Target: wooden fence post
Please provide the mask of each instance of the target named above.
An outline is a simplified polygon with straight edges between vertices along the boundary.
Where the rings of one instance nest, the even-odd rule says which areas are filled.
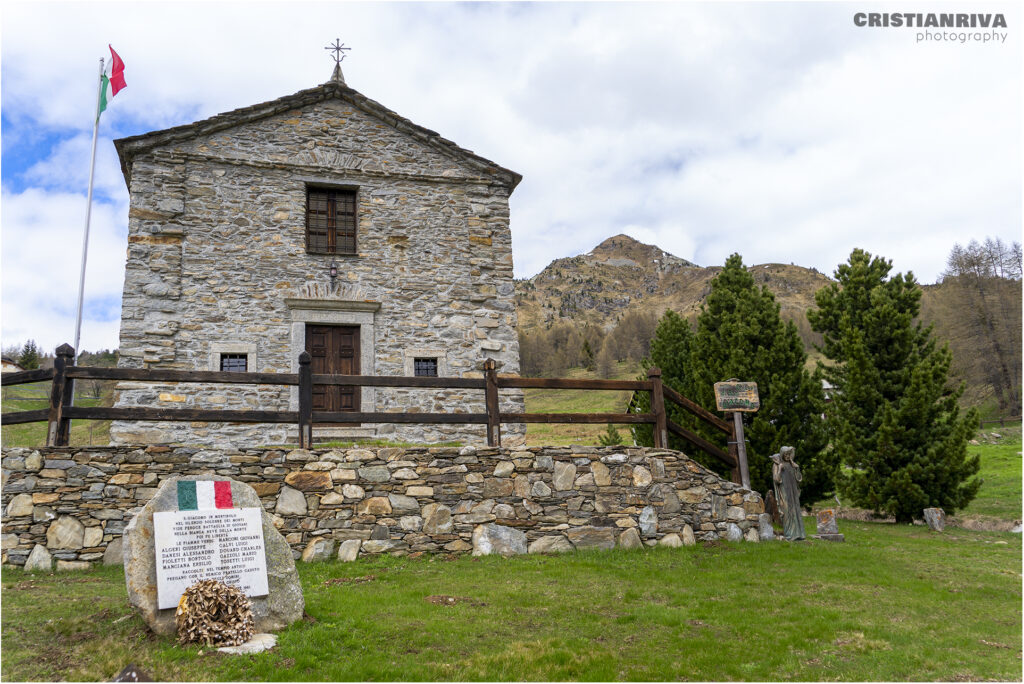
[[[738,447],[738,438],[735,426],[735,413],[730,412],[726,414],[726,420],[730,421],[732,428],[727,440],[729,454],[734,460],[734,464],[731,471],[731,481],[738,484],[741,482],[741,474]]]
[[[660,368],[653,367],[648,370],[648,380],[652,382],[651,397],[651,410],[655,417],[655,421],[653,433],[654,448],[667,448],[668,444],[667,427],[667,420]]]
[[[74,380],[66,378],[66,368],[73,363],[74,355],[74,349],[66,343],[56,349],[56,356],[54,362],[54,374],[51,393],[48,419],[47,446],[69,446],[70,421],[63,416],[64,408],[70,405],[74,389]]]
[[[487,358],[484,363],[485,389],[485,405],[487,417],[487,446],[501,446],[500,425],[500,412],[497,387],[496,364],[493,359]]]
[[[743,487],[750,489],[750,482],[744,432],[743,423],[743,413],[738,411],[733,413],[734,425],[734,433],[737,451],[737,458],[740,481]]]
[[[298,371],[299,381],[298,395],[299,400],[298,421],[299,437],[299,448],[307,449],[312,447],[312,381],[311,356],[306,350],[299,355],[299,367]]]

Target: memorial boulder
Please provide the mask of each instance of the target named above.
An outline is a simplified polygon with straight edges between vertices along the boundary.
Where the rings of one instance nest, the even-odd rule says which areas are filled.
[[[304,600],[290,547],[273,525],[272,517],[264,511],[257,493],[246,483],[207,475],[167,479],[162,483],[154,496],[127,525],[123,537],[123,558],[129,603],[139,611],[147,624],[155,633],[169,635],[176,632],[175,611],[180,597],[189,586],[203,579],[216,579],[240,588],[250,597],[256,632],[270,632],[282,629],[303,616]]]

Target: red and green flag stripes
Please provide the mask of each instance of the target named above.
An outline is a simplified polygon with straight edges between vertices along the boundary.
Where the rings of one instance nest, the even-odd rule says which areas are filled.
[[[111,87],[111,97],[115,96],[127,85],[124,76],[125,65],[123,61],[112,47],[108,45],[112,56],[111,67],[111,74],[109,79],[105,73],[101,74],[101,85],[100,94],[99,113],[101,113],[107,108],[107,90],[108,82]]]
[[[126,82],[124,76],[125,65],[122,60],[113,48],[108,44],[112,56],[111,69],[111,75],[109,81],[112,88],[112,97],[117,95],[120,90],[126,87]]]
[[[233,507],[230,481],[204,481],[178,481],[177,486],[178,506],[179,510],[196,510],[229,509]]]

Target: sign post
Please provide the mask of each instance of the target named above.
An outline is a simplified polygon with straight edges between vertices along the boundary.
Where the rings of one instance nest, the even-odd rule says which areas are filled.
[[[734,438],[736,442],[736,451],[740,474],[741,483],[743,487],[750,489],[750,482],[743,426],[743,413],[750,412],[756,412],[760,406],[756,382],[740,382],[734,379],[723,382],[715,383],[714,388],[717,410],[732,413],[734,424]]]
[[[750,489],[749,471],[748,466],[743,425],[743,414],[739,411],[733,411],[734,429],[734,433],[737,444],[737,453],[739,464],[741,479],[741,483],[744,488]]]

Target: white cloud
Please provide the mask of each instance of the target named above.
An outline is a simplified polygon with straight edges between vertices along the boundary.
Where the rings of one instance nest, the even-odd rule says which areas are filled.
[[[71,191],[88,187],[89,165],[92,148],[92,134],[82,133],[62,141],[53,147],[49,156],[33,164],[24,174],[25,181],[41,188]],[[123,202],[128,202],[128,193],[115,148],[106,139],[103,145],[97,144],[97,155],[94,182],[94,196],[102,196]]]
[[[51,351],[64,342],[73,343],[86,203],[84,195],[50,192],[32,188],[20,193],[3,192],[0,219],[2,223],[2,295],[3,346],[33,338],[43,349]],[[94,203],[92,211],[81,346],[85,349],[116,347],[119,322],[119,301],[123,285],[127,204]]]
[[[136,3],[7,3],[3,6],[2,61],[5,153],[42,135],[62,140],[13,176],[4,168],[4,340],[62,301],[28,272],[24,280],[6,275],[8,262],[34,259],[19,247],[35,239],[24,232],[60,207],[67,208],[66,230],[80,231],[82,209],[68,198],[84,196],[97,61],[110,41],[126,61],[129,88],[114,98],[102,121],[96,184],[112,227],[126,223],[126,193],[110,138],[176,125],[295,92],[327,80],[332,66],[323,47],[337,35],[353,49],[343,65],[349,85],[416,122],[525,176],[511,200],[516,275],[531,276],[554,258],[585,252],[611,235],[624,232],[703,265],[721,264],[731,252],[742,252],[746,263],[793,262],[830,273],[857,246],[885,256],[926,283],[936,278],[953,243],[991,235],[1019,241],[1021,224],[1021,50],[1018,7],[987,5],[1007,16],[1010,36],[1005,44],[915,44],[913,30],[857,28],[851,18],[861,5],[833,3],[422,3],[247,3]],[[123,247],[94,256],[105,280],[121,278],[124,252]],[[12,200],[21,219],[8,221]],[[310,32],[310,16],[325,33]],[[120,292],[108,282],[97,292]]]

